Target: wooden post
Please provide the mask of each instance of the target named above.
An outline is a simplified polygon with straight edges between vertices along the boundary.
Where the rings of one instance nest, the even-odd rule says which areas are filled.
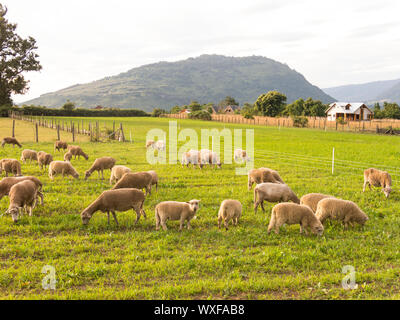
[[[35,140],[38,144],[38,124],[36,121],[35,126]]]
[[[96,140],[99,141],[99,121],[96,121]]]
[[[120,140],[121,142],[125,142],[125,138],[124,134],[123,127],[122,123],[120,123]]]
[[[113,129],[112,138],[114,141],[116,136],[115,133],[115,119],[113,122]]]
[[[75,141],[75,132],[74,123],[72,123],[71,127],[72,135],[72,139],[74,143]]]
[[[57,140],[60,141],[60,126],[61,125],[57,124]]]
[[[14,139],[15,135],[15,120],[13,120],[12,131],[12,136]]]

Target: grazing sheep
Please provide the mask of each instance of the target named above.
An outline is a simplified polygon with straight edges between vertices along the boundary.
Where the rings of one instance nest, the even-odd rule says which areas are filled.
[[[316,216],[323,224],[326,219],[332,219],[341,221],[344,225],[345,229],[347,229],[348,225],[353,226],[354,221],[355,222],[363,226],[368,219],[368,217],[353,201],[344,200],[333,198],[327,198],[320,201],[317,206]]]
[[[111,169],[110,184],[111,186],[114,182],[118,182],[122,177],[125,173],[127,173],[131,172],[131,169],[125,166],[121,165],[116,165]]]
[[[131,173],[125,173],[122,177],[115,185],[112,189],[115,190],[115,189],[128,188],[135,188],[140,190],[144,189],[146,190],[146,196],[148,195],[147,194],[151,194],[152,180],[152,176],[150,173],[146,172],[139,172],[133,173],[129,172]]]
[[[28,159],[31,163],[33,161],[31,160],[37,161],[38,159],[38,153],[36,151],[28,149],[25,149],[24,151],[23,149],[20,160],[25,164]]]
[[[2,159],[0,162],[0,175],[4,170],[7,178],[8,177],[8,173],[11,173],[15,175],[13,176],[21,176],[21,165],[19,161],[15,159]]]
[[[364,179],[363,192],[365,192],[365,189],[368,184],[369,187],[371,191],[371,185],[375,186],[376,187],[382,187],[382,191],[385,195],[387,199],[392,191],[391,186],[392,184],[391,177],[388,172],[372,168],[371,168],[364,170]]]
[[[54,145],[54,151],[60,151],[61,149],[66,150],[68,149],[68,144],[66,142],[62,141],[56,141]]]
[[[78,173],[71,164],[72,163],[61,161],[52,161],[49,166],[49,176],[51,180],[54,180],[54,176],[58,174],[62,174],[63,179],[66,175],[70,175],[76,179],[80,178]]]
[[[71,155],[73,154],[69,151],[65,153],[64,156],[64,161],[69,162],[71,161],[73,155]]]
[[[75,160],[78,155],[78,160],[82,155],[87,161],[89,157],[88,156],[86,153],[84,153],[81,147],[77,146],[70,145],[69,147],[68,145],[68,150],[74,157]]]
[[[148,140],[146,143],[146,148],[152,147],[155,150],[161,151],[165,151],[166,145],[165,147],[165,142],[163,140],[159,140],[156,142],[152,140]]]
[[[148,148],[154,145],[155,141],[153,140],[148,140],[146,143],[146,148]]]
[[[300,203],[300,201],[293,191],[285,184],[269,183],[261,183],[256,186],[254,190],[254,210],[256,214],[257,209],[260,204],[264,213],[265,211],[263,204],[264,201],[271,202],[285,202],[292,201],[298,204]]]
[[[237,162],[247,162],[251,161],[251,159],[247,154],[246,150],[238,149],[237,148],[234,152],[234,160]]]
[[[217,153],[207,149],[203,149],[200,151],[201,165],[202,166],[208,164],[208,165],[213,166],[213,167],[218,166],[218,168],[221,168],[221,164],[219,156]]]
[[[304,195],[300,199],[300,204],[302,205],[306,205],[310,207],[314,213],[316,212],[318,203],[323,199],[328,198],[335,198],[332,196],[319,193],[312,193]]]
[[[29,180],[25,180],[17,183],[11,187],[9,194],[10,202],[9,207],[6,213],[10,213],[14,222],[17,222],[19,218],[19,214],[22,208],[25,208],[25,213],[29,207],[29,216],[32,216],[32,212],[36,204],[38,190],[37,186],[33,181]]]
[[[190,220],[193,219],[199,208],[200,200],[192,200],[188,202],[165,201],[160,203],[155,207],[156,229],[158,231],[161,225],[164,230],[167,230],[166,221],[169,220],[180,220],[180,232],[183,228],[184,223],[187,219],[187,228],[190,229]]]
[[[182,154],[182,158],[181,162],[182,168],[185,164],[188,168],[189,164],[192,164],[193,167],[193,169],[196,164],[201,170],[202,166],[201,159],[201,155],[200,151],[191,149],[191,150]]]
[[[100,179],[100,172],[101,174],[101,179],[104,180],[104,172],[102,171],[109,169],[111,172],[111,170],[114,166],[116,162],[115,158],[109,157],[103,157],[95,160],[92,166],[85,173],[85,180],[87,180],[91,175],[94,171],[98,171],[98,175]]]
[[[46,169],[49,164],[53,161],[53,157],[51,154],[41,151],[38,154],[38,163],[40,167],[40,169]]]
[[[226,230],[228,230],[228,225],[230,220],[232,220],[235,227],[238,223],[239,218],[241,217],[242,211],[242,206],[240,202],[236,200],[232,200],[228,199],[229,200],[224,200],[221,204],[218,214],[218,228],[220,229],[222,221],[223,219]]]
[[[262,183],[279,183],[284,184],[284,183],[278,172],[274,170],[267,168],[260,168],[258,169],[253,169],[249,171],[248,176],[248,189],[251,190],[253,183],[259,184]]]
[[[152,175],[152,186],[155,185],[156,187],[156,193],[158,190],[158,181],[159,179],[157,174],[156,171],[152,170],[150,171],[146,171]]]
[[[0,182],[0,201],[4,196],[8,196],[11,188],[14,185],[22,181],[29,180],[35,183],[37,187],[38,191],[38,195],[41,199],[42,206],[44,202],[43,198],[43,194],[41,193],[43,185],[39,179],[35,177],[31,176],[23,176],[21,177],[9,177],[3,178]]]
[[[143,208],[145,197],[143,192],[137,189],[133,188],[124,188],[126,189],[112,190],[104,191],[97,199],[84,210],[82,211],[81,215],[82,223],[85,225],[89,223],[89,221],[95,212],[100,210],[101,211],[107,213],[108,219],[108,224],[110,224],[110,211],[117,225],[119,225],[115,212],[116,211],[123,212],[132,209],[137,213],[136,224],[139,220],[142,213],[146,219],[146,214]]]
[[[308,232],[307,229],[310,229],[313,234],[322,235],[324,228],[322,224],[312,211],[308,206],[291,203],[281,203],[274,206],[272,210],[272,214],[268,228],[268,235],[274,228],[277,235],[281,226],[285,224],[291,225],[294,224],[300,224],[300,234],[304,231],[307,236]]]
[[[17,140],[16,138],[10,137],[6,137],[4,138],[3,139],[1,145],[4,149],[4,145],[7,144],[12,144],[14,149],[15,144],[16,145],[21,148],[22,146]]]

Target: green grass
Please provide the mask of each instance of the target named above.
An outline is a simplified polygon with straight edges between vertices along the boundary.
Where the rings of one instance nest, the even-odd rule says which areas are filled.
[[[95,172],[88,181],[58,178],[53,182],[34,164],[22,165],[23,174],[38,176],[44,184],[45,205],[36,207],[33,217],[24,216],[16,225],[7,214],[0,217],[0,299],[195,299],[378,299],[399,299],[400,251],[399,219],[400,195],[397,188],[399,157],[397,149],[398,137],[288,128],[252,127],[255,131],[256,167],[266,166],[278,170],[285,181],[300,196],[312,192],[320,192],[355,201],[370,218],[363,230],[358,227],[346,231],[336,223],[327,223],[323,237],[299,235],[299,226],[285,226],[279,235],[265,233],[273,204],[266,205],[266,213],[254,213],[252,207],[253,193],[247,190],[247,176],[235,176],[235,165],[223,165],[221,170],[207,168],[203,170],[182,168],[178,165],[149,165],[146,161],[145,139],[147,131],[153,128],[168,129],[168,119],[134,118],[121,118],[127,139],[131,131],[135,143],[89,143],[86,137],[79,137],[79,143],[89,155],[89,160],[71,160],[81,176],[95,158],[102,156],[114,156],[119,164],[127,165],[135,171],[155,169],[160,177],[159,191],[146,198],[145,207],[148,217],[134,226],[135,216],[131,211],[117,214],[121,226],[107,225],[107,216],[99,212],[94,215],[88,226],[82,226],[79,213],[103,191],[110,188],[107,181],[99,181]],[[168,200],[186,201],[191,199],[201,199],[201,207],[197,219],[192,221],[193,230],[178,232],[179,222],[168,221],[168,232],[155,232],[154,206],[161,201]],[[379,189],[362,193],[363,169],[371,165],[391,170],[395,189],[388,200]],[[53,152],[53,146],[56,136],[55,130],[39,128],[39,144],[31,142],[32,125],[18,121],[16,135],[22,139],[24,148]],[[243,215],[237,227],[219,231],[217,227],[217,214],[220,203],[227,198],[239,199],[243,205]],[[186,120],[180,120],[179,127],[199,130],[203,128],[245,128],[249,126]],[[345,265],[355,266],[358,289],[345,291],[340,284],[344,275],[340,272]],[[46,264],[56,268],[57,286],[56,291],[43,290],[41,284],[44,275],[41,271]],[[21,150],[7,146],[0,150],[0,158],[11,157],[19,159]],[[0,119],[0,136],[10,135],[10,119]],[[334,146],[337,162],[335,174],[331,174],[330,159]],[[4,213],[8,206],[8,197],[0,200],[0,210]],[[113,119],[100,119],[102,126],[105,120],[110,127]],[[55,160],[62,160],[62,153],[55,153]],[[71,140],[70,134],[63,133],[63,139]]]

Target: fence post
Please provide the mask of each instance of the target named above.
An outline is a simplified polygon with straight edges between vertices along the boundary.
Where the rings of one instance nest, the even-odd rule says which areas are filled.
[[[334,165],[335,153],[335,149],[333,146],[332,161],[332,176],[334,173]]]
[[[120,123],[120,141],[125,142],[125,138],[124,134],[123,127],[122,123]]]
[[[35,126],[35,140],[37,144],[38,142],[38,124],[36,121]]]
[[[15,135],[15,120],[13,120],[12,131],[12,136],[14,139]]]
[[[75,141],[75,132],[74,123],[72,123],[72,128],[71,126],[72,134],[72,139],[74,143]]]
[[[96,139],[98,143],[99,141],[99,137],[100,139],[99,132],[99,121],[96,121]]]

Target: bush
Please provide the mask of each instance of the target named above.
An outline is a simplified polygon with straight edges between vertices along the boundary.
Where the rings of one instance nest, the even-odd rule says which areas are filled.
[[[338,117],[336,120],[336,121],[338,124],[343,125],[347,124],[347,123],[342,117]]]
[[[211,114],[209,112],[202,110],[198,111],[192,112],[189,114],[189,118],[192,119],[197,119],[209,121],[212,120]]]
[[[308,123],[308,118],[304,116],[294,116],[293,118],[292,116],[293,121],[293,125],[294,127],[298,127],[302,128],[307,127]]]

